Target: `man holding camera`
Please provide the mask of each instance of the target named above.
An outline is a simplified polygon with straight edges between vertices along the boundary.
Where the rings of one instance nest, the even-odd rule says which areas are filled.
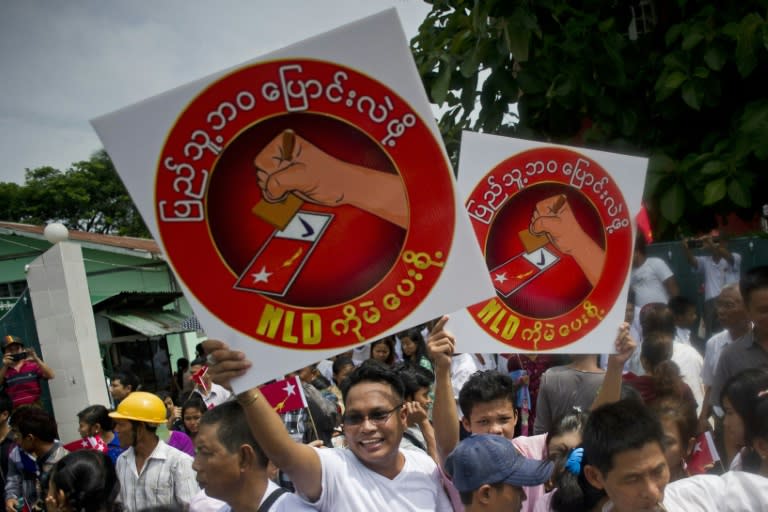
[[[0,384],[4,384],[5,390],[13,402],[14,410],[22,405],[40,405],[41,388],[40,379],[50,380],[54,378],[54,371],[39,358],[34,349],[24,347],[22,340],[15,336],[7,335],[2,337],[3,364],[0,368]]]
[[[726,240],[722,238],[713,238],[710,234],[696,238],[683,240],[683,249],[690,266],[698,273],[703,275],[704,281],[704,293],[705,299],[703,316],[706,332],[706,338],[710,337],[721,329],[717,316],[715,305],[716,300],[724,286],[731,283],[738,283],[740,278],[741,254],[733,253],[728,250]],[[694,255],[690,249],[703,248],[705,255]]]

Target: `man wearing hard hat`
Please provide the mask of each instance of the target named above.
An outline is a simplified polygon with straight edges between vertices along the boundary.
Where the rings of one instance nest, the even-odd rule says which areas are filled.
[[[156,427],[166,421],[166,408],[162,400],[154,394],[138,391],[128,395],[110,415],[115,421],[114,432],[118,435],[121,447],[125,450],[117,459],[116,470],[121,485],[120,500],[127,512],[135,512],[144,508],[165,505],[176,505],[186,506],[199,489],[192,466],[192,457],[168,445],[157,437]]]

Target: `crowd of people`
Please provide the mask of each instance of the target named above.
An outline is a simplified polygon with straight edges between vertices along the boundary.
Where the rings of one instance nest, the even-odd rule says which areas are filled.
[[[680,299],[674,277],[652,258],[644,258],[644,245],[638,241],[626,322],[619,326],[612,356],[459,353],[446,316],[297,370],[288,376],[299,381],[308,405],[279,415],[258,387],[233,395],[229,382],[249,369],[250,361],[218,340],[206,340],[193,361],[180,361],[172,390],[149,394],[131,372],[115,372],[109,384],[114,406],[87,403],[77,416],[82,444],[60,442],[55,419],[40,407],[39,379],[53,378],[53,372],[15,336],[3,339],[5,390],[0,395],[0,472],[6,512],[29,510],[127,512],[171,510],[210,511],[429,511],[624,512],[646,510],[765,510],[768,505],[768,267],[752,268],[738,282],[723,280],[712,302],[720,330],[699,346],[692,340],[691,303]],[[694,474],[690,463],[700,450],[707,431],[721,454]],[[720,255],[721,270],[729,272],[740,259],[709,241],[704,246]],[[702,270],[709,264],[692,258]]]

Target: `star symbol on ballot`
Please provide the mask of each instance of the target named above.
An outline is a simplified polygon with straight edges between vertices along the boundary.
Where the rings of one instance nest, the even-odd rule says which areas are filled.
[[[252,276],[254,280],[254,283],[264,282],[267,283],[270,277],[273,273],[266,271],[266,267],[262,265],[262,269],[257,273],[253,273]]]
[[[282,389],[288,394],[286,395],[291,396],[295,394],[296,387],[293,383],[289,382],[287,382],[285,387]]]
[[[495,281],[499,283],[503,283],[507,281],[507,278],[506,273],[495,274],[494,281]]]
[[[83,439],[81,443],[81,446],[85,448],[87,448],[89,445],[87,440],[85,439]]]

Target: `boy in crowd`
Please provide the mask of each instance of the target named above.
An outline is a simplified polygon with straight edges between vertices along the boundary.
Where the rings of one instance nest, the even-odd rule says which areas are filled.
[[[519,454],[513,445],[500,436],[487,434],[472,435],[460,443],[446,460],[445,469],[459,493],[466,512],[519,512],[527,497],[522,487],[543,485],[550,477],[553,469],[552,461],[541,461],[528,459]]]
[[[114,406],[117,407],[121,401],[131,393],[138,390],[139,386],[139,379],[135,374],[126,371],[114,373],[110,381],[109,390],[113,400]]]
[[[85,438],[98,435],[104,442],[107,446],[107,453],[114,464],[118,458],[122,451],[118,437],[114,434],[114,422],[109,415],[109,410],[105,407],[101,405],[90,405],[77,414],[79,425],[79,432],[82,438]]]

